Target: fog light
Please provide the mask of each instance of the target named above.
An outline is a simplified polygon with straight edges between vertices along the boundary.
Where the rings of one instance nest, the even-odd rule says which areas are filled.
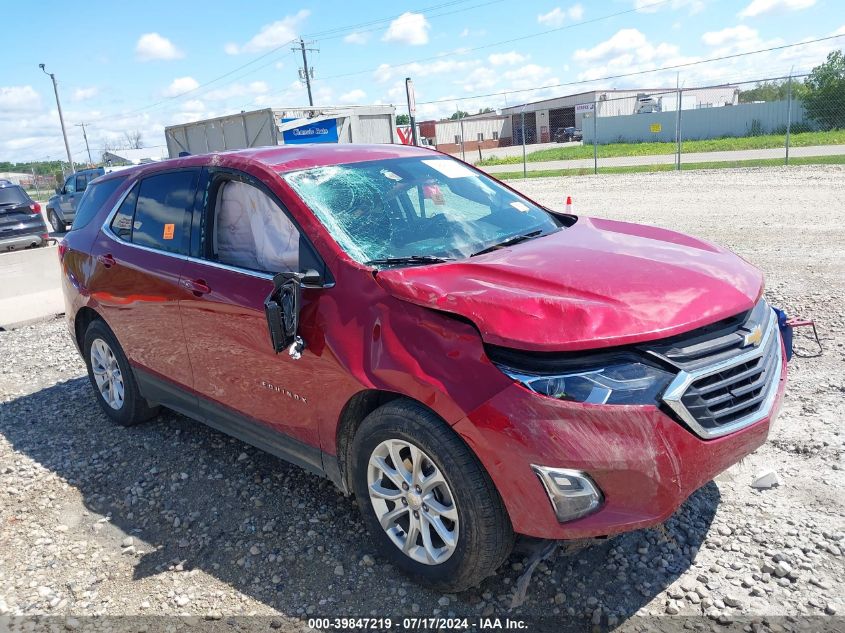
[[[577,470],[554,468],[532,465],[532,469],[542,482],[560,522],[570,521],[587,515],[598,509],[603,501],[603,496],[596,485],[587,474]]]

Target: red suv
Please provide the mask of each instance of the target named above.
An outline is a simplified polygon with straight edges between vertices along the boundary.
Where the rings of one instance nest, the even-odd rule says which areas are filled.
[[[90,184],[60,250],[68,322],[102,409],[116,424],[129,425],[149,419],[161,404],[321,475],[358,499],[365,522],[384,555],[420,582],[450,591],[468,588],[493,572],[509,555],[516,533],[550,540],[592,537],[661,524],[692,492],[764,442],[785,388],[785,356],[776,316],[762,298],[763,274],[726,249],[670,230],[552,212],[468,165],[428,149],[399,146],[323,145],[269,148],[182,158],[105,175]]]

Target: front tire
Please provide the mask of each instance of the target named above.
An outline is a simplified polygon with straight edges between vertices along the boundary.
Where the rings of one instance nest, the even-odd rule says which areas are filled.
[[[443,420],[417,403],[400,399],[380,407],[363,421],[354,438],[352,483],[365,523],[381,551],[395,566],[421,584],[444,591],[461,591],[474,586],[493,573],[506,560],[513,546],[514,536],[510,520],[494,484],[473,453]]]
[[[87,329],[84,337],[83,352],[90,381],[94,389],[97,400],[105,414],[114,422],[122,426],[133,426],[154,417],[158,411],[158,407],[150,406],[140,393],[133,373],[126,357],[115,336],[103,321],[93,320]]]

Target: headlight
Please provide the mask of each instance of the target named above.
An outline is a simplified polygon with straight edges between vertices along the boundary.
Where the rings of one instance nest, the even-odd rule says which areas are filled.
[[[529,374],[499,365],[502,371],[532,391],[545,396],[564,400],[594,404],[653,404],[658,401],[658,397],[674,376],[670,373],[653,366],[638,362],[625,362],[592,369],[545,375],[537,375]]]

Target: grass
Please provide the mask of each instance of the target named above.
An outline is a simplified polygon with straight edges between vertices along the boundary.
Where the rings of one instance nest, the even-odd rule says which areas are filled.
[[[682,170],[783,166],[785,160],[780,159],[753,159],[733,161],[718,161],[691,163],[681,163]],[[599,167],[599,174],[606,174],[675,171],[675,165],[668,164],[625,166],[611,167]],[[578,169],[540,170],[527,172],[527,178],[593,175],[593,168],[580,168]],[[830,165],[845,164],[845,155],[806,157],[796,157],[790,159],[790,165],[808,165],[819,164]],[[523,171],[490,174],[496,178],[506,180],[523,178]]]
[[[755,136],[683,141],[683,152],[705,152],[776,148],[785,146],[785,135],[781,134]],[[655,142],[653,143],[615,143],[597,146],[598,158],[671,154],[676,151],[676,144],[672,142]],[[539,162],[559,160],[593,158],[593,145],[580,146],[559,147],[535,151],[528,154],[526,158],[527,162]],[[803,132],[790,135],[790,147],[845,144],[845,129],[821,132]],[[506,157],[485,159],[476,164],[480,166],[522,164],[522,156],[510,156]]]

